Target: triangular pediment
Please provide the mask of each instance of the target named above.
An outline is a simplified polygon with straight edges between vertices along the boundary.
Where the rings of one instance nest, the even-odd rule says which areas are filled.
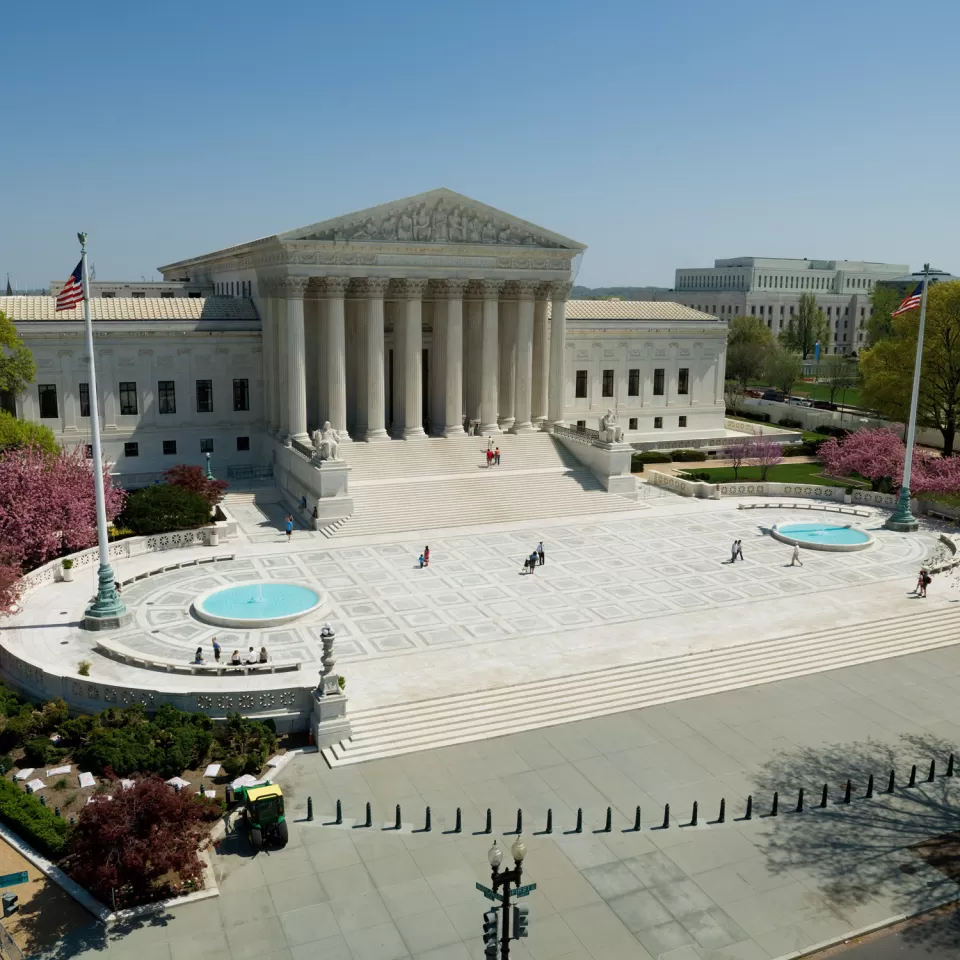
[[[520,246],[582,251],[585,245],[445,188],[441,188],[279,234],[276,238],[282,242],[321,241],[392,243],[477,244],[491,246]]]

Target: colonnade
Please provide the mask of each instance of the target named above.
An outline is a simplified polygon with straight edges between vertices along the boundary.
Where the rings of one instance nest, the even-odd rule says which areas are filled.
[[[391,436],[411,440],[426,437],[425,418],[432,434],[451,437],[464,435],[464,420],[478,422],[483,433],[532,431],[562,421],[564,404],[564,353],[567,299],[572,285],[562,282],[407,278],[287,277],[258,280],[263,327],[265,413],[271,432],[287,441],[308,442],[308,429],[329,420],[345,439],[379,441]],[[423,392],[425,346],[429,353],[426,416]],[[388,349],[392,350],[392,375],[388,376]],[[310,384],[317,395],[307,399]],[[548,303],[553,306],[548,330]]]

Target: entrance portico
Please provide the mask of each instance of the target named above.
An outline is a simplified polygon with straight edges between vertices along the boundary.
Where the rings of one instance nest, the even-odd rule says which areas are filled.
[[[164,278],[201,278],[224,290],[246,291],[257,300],[263,323],[265,416],[271,433],[287,442],[307,442],[310,432],[328,420],[346,438],[375,442],[394,437],[413,441],[428,435],[462,437],[466,420],[487,433],[532,431],[563,420],[565,304],[570,292],[573,260],[585,246],[442,188],[421,195],[161,268]]]

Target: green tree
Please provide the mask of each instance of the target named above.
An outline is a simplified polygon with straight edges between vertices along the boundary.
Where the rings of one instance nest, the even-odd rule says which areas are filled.
[[[802,375],[803,362],[800,355],[782,346],[778,346],[771,349],[767,357],[765,372],[769,382],[786,396],[790,394],[793,386]]]
[[[158,484],[133,491],[129,496],[117,524],[129,528],[139,535],[149,535],[202,526],[210,521],[210,506],[200,494],[172,484]]]
[[[943,435],[945,457],[954,453],[954,436],[960,423],[960,281],[930,285],[928,294],[917,424],[939,430]],[[861,355],[862,397],[865,403],[874,407],[890,419],[905,420],[908,415],[919,323],[919,308],[893,319],[893,335],[880,340]]]
[[[894,334],[894,319],[891,315],[903,299],[901,291],[891,286],[879,285],[874,287],[871,297],[871,314],[867,322],[867,347],[872,347],[882,340],[891,338]]]
[[[0,311],[0,393],[7,393],[15,397],[22,393],[34,379],[36,369],[32,353],[23,343],[13,323],[6,314]]]
[[[857,363],[840,354],[832,354],[823,357],[818,366],[818,381],[826,386],[829,392],[829,399],[831,403],[835,401],[835,397],[839,392],[842,404],[844,392],[855,385],[859,375],[859,371]]]
[[[752,316],[736,316],[729,323],[726,368],[727,378],[735,381],[741,395],[747,386],[760,378],[764,371],[766,357],[773,345],[773,335],[762,319]]]
[[[8,449],[17,449],[33,445],[38,446],[44,453],[53,454],[57,452],[58,447],[53,434],[49,427],[29,421],[20,420],[4,410],[0,410],[0,451]]]
[[[809,292],[801,295],[796,315],[790,317],[787,326],[780,332],[780,341],[783,346],[798,353],[805,359],[814,351],[815,343],[820,339],[822,347],[827,337],[828,327],[823,311],[817,304],[815,296]]]

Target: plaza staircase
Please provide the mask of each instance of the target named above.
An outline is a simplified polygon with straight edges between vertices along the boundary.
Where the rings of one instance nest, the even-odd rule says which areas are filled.
[[[495,439],[501,450],[501,466],[487,469],[485,458],[486,437],[471,437],[348,444],[341,451],[351,469],[349,488],[355,507],[353,516],[322,529],[327,536],[336,537],[402,532],[533,519],[615,513],[643,509],[644,505],[607,492],[587,467],[547,434],[538,432],[524,435],[504,435]]]
[[[806,675],[940,648],[960,642],[960,611],[945,612],[940,608],[929,613],[908,615],[682,656],[415,702],[350,712],[352,738],[321,751],[329,766],[336,767],[518,733]]]

